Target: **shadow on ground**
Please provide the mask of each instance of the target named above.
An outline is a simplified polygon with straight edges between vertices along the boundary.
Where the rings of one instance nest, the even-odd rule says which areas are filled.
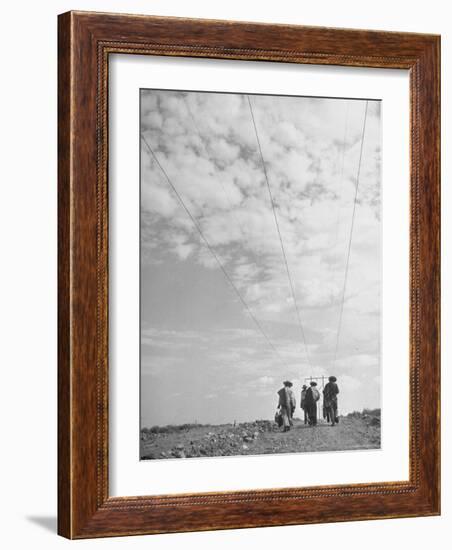
[[[28,521],[37,525],[48,531],[55,533],[57,532],[57,518],[54,516],[29,516],[25,518],[28,520]]]

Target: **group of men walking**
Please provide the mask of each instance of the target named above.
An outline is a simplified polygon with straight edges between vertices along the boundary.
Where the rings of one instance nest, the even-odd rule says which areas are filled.
[[[296,401],[294,393],[292,389],[293,384],[289,381],[283,381],[283,387],[277,393],[279,397],[278,406],[278,410],[275,418],[282,428],[284,432],[289,431],[293,424],[293,415],[296,409]],[[315,381],[311,381],[309,387],[303,384],[301,395],[300,406],[304,413],[304,423],[314,427],[317,423],[317,411],[320,394]],[[330,376],[323,390],[323,417],[334,426],[338,421],[338,405],[337,396],[339,392],[336,376]]]

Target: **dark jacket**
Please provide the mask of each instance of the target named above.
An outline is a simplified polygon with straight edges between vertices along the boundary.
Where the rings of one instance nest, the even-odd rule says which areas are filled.
[[[316,407],[316,404],[319,398],[319,393],[317,389],[312,387],[309,387],[306,391],[305,404],[305,408],[308,409],[313,408],[311,407]]]
[[[333,404],[337,403],[337,396],[339,392],[339,390],[338,385],[334,382],[328,382],[325,386],[324,391],[323,389],[324,401],[324,405],[325,407],[329,407]]]

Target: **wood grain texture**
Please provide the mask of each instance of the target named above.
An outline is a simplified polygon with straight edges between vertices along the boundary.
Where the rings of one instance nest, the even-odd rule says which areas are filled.
[[[440,257],[439,58],[440,40],[438,36],[414,34],[125,15],[70,12],[59,16],[59,164],[59,273],[59,349],[59,411],[58,532],[65,537],[76,538],[371,519],[439,514],[440,504],[439,374]],[[410,73],[411,130],[410,311],[410,479],[406,482],[246,491],[202,494],[111,498],[108,494],[108,97],[108,56],[113,53],[201,57],[407,69]]]
[[[70,267],[70,188],[71,174],[70,161],[71,155],[70,144],[71,124],[70,120],[71,106],[70,59],[70,32],[59,32],[58,39],[58,114],[59,123],[58,128],[58,527],[59,533],[71,533],[70,516],[66,511],[71,509],[71,454],[70,449],[71,427],[70,394],[70,302],[71,298],[69,273]],[[65,25],[68,29],[70,14],[61,16],[60,25]]]

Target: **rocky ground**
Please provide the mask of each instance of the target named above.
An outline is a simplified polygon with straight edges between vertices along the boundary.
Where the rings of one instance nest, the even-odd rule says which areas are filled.
[[[291,432],[283,433],[273,421],[261,420],[233,425],[229,424],[215,426],[187,424],[179,426],[172,426],[145,428],[141,430],[141,458],[145,460],[154,459],[204,457],[242,455],[278,454],[280,453],[371,449],[380,448],[380,410],[351,413],[341,417],[338,425],[332,427],[322,421],[315,427],[305,426],[301,420],[295,419]]]

